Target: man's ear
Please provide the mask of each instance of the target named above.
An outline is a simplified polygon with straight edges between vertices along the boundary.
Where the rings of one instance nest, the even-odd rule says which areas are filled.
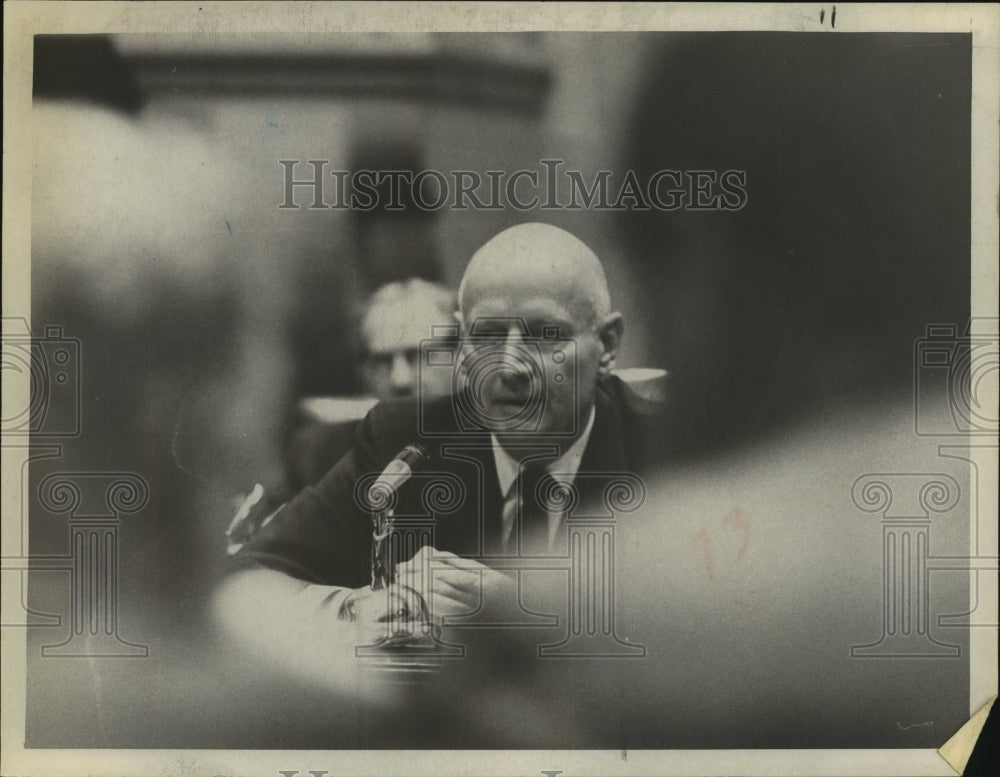
[[[598,335],[603,346],[603,351],[599,363],[599,374],[608,375],[614,368],[624,329],[623,315],[617,311],[607,316],[598,328]]]

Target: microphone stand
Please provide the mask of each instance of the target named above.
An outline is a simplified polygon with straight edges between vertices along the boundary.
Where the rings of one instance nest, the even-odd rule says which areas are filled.
[[[386,624],[386,635],[375,644],[356,647],[357,657],[379,659],[374,668],[388,673],[398,681],[412,682],[419,677],[440,670],[440,665],[435,659],[465,656],[463,647],[438,643],[427,604],[419,592],[407,586],[401,586],[405,593],[394,586],[393,535],[395,528],[395,516],[391,500],[384,506],[371,505],[372,539],[370,562],[370,592],[384,592],[386,613],[383,619]],[[398,621],[409,623],[408,627],[396,632],[392,626]]]
[[[372,512],[372,540],[370,565],[370,589],[374,591],[386,589],[392,581],[392,572],[390,552],[390,541],[394,526],[394,514],[391,508],[376,510]]]

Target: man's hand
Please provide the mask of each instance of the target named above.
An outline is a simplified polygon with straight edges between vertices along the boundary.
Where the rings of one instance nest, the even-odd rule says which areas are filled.
[[[491,602],[506,602],[512,594],[516,595],[516,580],[479,562],[425,546],[408,561],[397,565],[395,582],[418,593],[427,605],[431,621],[440,626],[448,616],[470,614],[481,607],[489,607]]]
[[[384,589],[374,590],[366,586],[347,592],[338,609],[337,620],[349,623],[354,643],[360,645],[405,644],[429,638],[433,629],[423,597],[415,589],[395,583]]]

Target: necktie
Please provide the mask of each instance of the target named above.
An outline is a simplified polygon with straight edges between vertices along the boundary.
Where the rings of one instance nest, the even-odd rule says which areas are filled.
[[[512,552],[517,553],[517,537],[520,536],[520,555],[544,555],[548,553],[549,525],[549,515],[548,504],[555,481],[542,464],[530,464],[522,468],[515,486],[518,491],[517,507],[518,513],[508,544]]]

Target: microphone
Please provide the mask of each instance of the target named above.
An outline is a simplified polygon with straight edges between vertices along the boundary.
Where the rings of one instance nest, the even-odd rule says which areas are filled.
[[[392,558],[390,550],[390,544],[386,541],[393,531],[392,509],[398,489],[422,466],[430,459],[429,451],[420,443],[411,443],[396,455],[386,466],[382,472],[368,488],[365,497],[372,514],[371,577],[370,590],[386,589],[392,579]]]
[[[368,488],[368,498],[371,503],[376,504],[383,502],[388,494],[397,492],[408,479],[429,460],[430,455],[426,447],[419,443],[411,443],[398,453],[386,466],[380,475]]]

